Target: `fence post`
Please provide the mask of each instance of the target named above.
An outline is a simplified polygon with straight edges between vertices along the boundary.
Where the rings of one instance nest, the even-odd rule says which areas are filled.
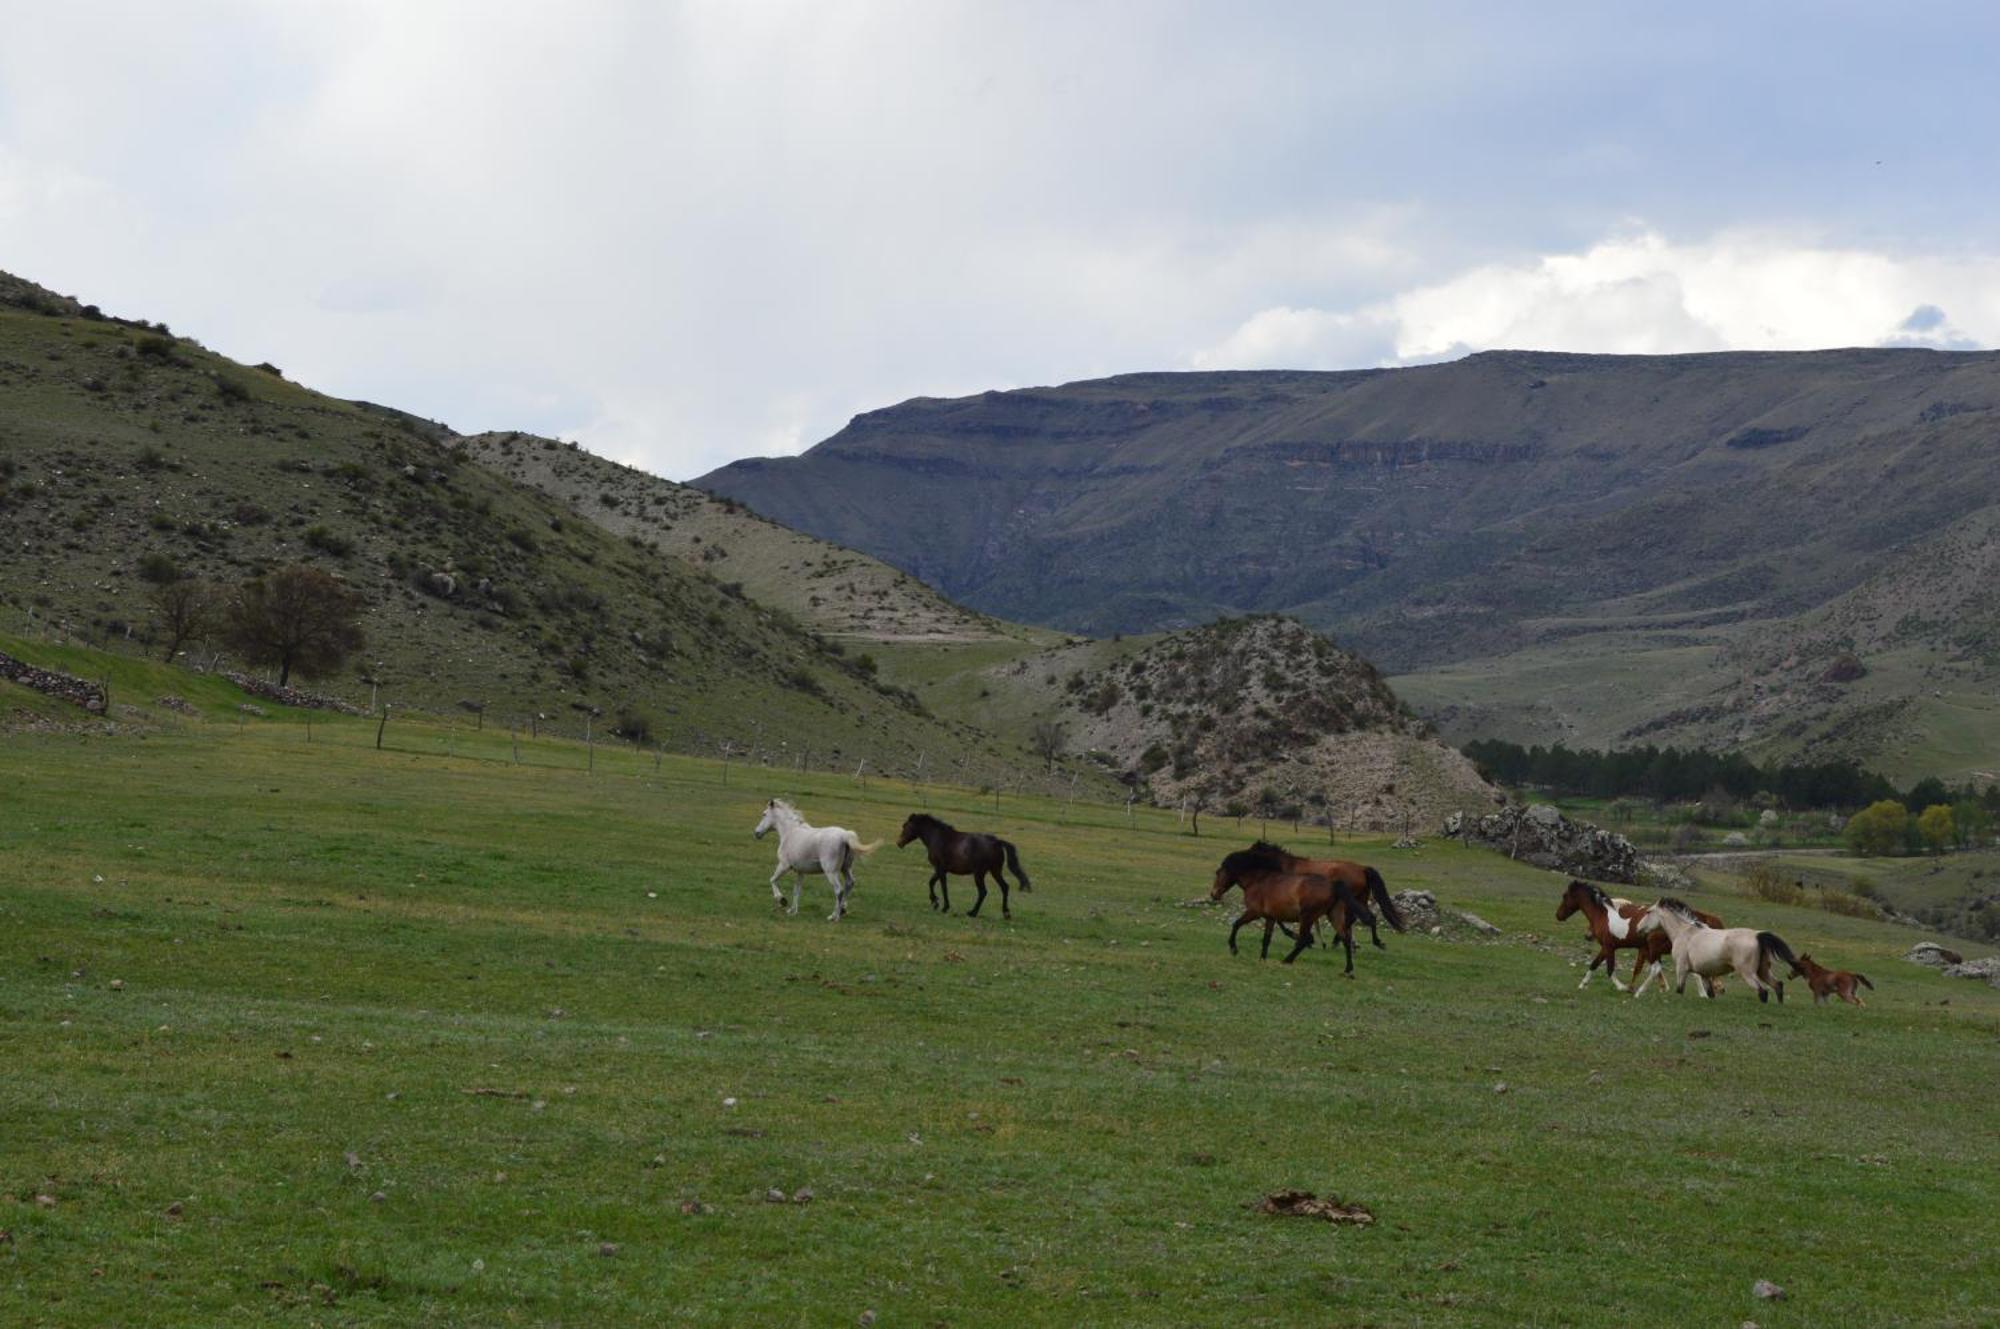
[[[594,743],[592,725],[592,716],[586,711],[586,737],[587,759],[587,773],[594,773]]]
[[[375,743],[376,750],[382,750],[384,733],[391,705],[386,703],[381,706],[380,718]]]

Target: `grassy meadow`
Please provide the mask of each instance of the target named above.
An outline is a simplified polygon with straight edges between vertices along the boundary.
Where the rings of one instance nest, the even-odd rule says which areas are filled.
[[[1106,1324],[1601,1325],[1606,1323],[1988,1325],[2000,1320],[2000,991],[1903,963],[1911,932],[1704,891],[1702,903],[1875,980],[1868,1009],[1759,1005],[1736,985],[1716,1002],[1578,990],[1581,925],[1552,922],[1560,879],[1456,846],[1343,841],[1343,851],[1503,927],[1497,941],[1390,935],[1347,982],[1326,950],[1288,967],[1225,951],[1226,910],[1193,906],[1218,855],[1256,832],[1216,818],[1193,839],[1167,814],[951,790],[788,773],[544,742],[514,755],[507,734],[391,723],[381,752],[367,721],[210,716],[127,736],[13,732],[0,738],[0,1325],[856,1325]],[[945,818],[1013,837],[1036,884],[1013,918],[930,914],[919,848],[893,849],[900,817],[925,801]],[[861,867],[852,916],[834,926],[823,882],[793,918],[771,908],[772,845],[748,834],[770,793],[792,794],[809,817],[888,842]],[[1365,1229],[1255,1213],[1259,1197],[1288,1187],[1334,1194],[1376,1215]],[[1751,1298],[1760,1277],[1789,1289],[1782,1303]]]

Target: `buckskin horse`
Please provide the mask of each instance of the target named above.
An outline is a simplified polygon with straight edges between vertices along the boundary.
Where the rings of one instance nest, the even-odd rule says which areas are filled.
[[[1697,976],[1704,997],[1713,996],[1711,978],[1733,969],[1765,1003],[1773,991],[1783,1003],[1783,982],[1771,979],[1771,963],[1774,958],[1795,968],[1798,962],[1785,942],[1774,933],[1746,928],[1712,928],[1704,924],[1690,907],[1676,898],[1661,897],[1637,925],[1642,932],[1664,930],[1671,939],[1676,971],[1676,992],[1683,992],[1689,974]]]
[[[966,917],[977,917],[989,891],[984,879],[989,873],[1001,889],[1003,918],[1011,918],[1008,881],[1002,872],[1002,864],[1012,871],[1024,893],[1033,891],[1030,880],[1021,867],[1014,844],[991,834],[960,831],[928,813],[918,812],[907,817],[896,842],[899,849],[914,840],[923,840],[933,872],[929,882],[931,906],[949,914],[948,874],[972,875],[979,895]]]
[[[1813,995],[1815,1004],[1824,1004],[1830,995],[1836,995],[1842,1000],[1860,1007],[1866,1005],[1856,992],[1857,985],[1873,989],[1872,983],[1863,975],[1856,972],[1831,970],[1817,963],[1809,953],[1802,953],[1792,965],[1793,976],[1806,978]]]
[[[1404,921],[1388,892],[1382,875],[1373,867],[1345,860],[1303,858],[1267,841],[1259,840],[1247,852],[1260,856],[1280,870],[1318,875],[1344,882],[1352,893],[1364,902],[1371,898],[1395,931],[1405,932]],[[1373,945],[1384,950],[1372,912],[1367,919]]]
[[[1241,850],[1225,857],[1215,872],[1210,899],[1219,902],[1232,887],[1241,886],[1245,907],[1228,934],[1230,953],[1238,953],[1236,935],[1245,924],[1262,919],[1265,925],[1260,958],[1268,958],[1273,931],[1279,923],[1297,923],[1296,944],[1282,960],[1288,965],[1313,943],[1313,926],[1325,918],[1345,946],[1346,976],[1353,976],[1353,926],[1357,920],[1374,921],[1367,908],[1343,880],[1319,874],[1286,871],[1272,866],[1268,856]]]
[[[1572,879],[1567,887],[1554,917],[1560,923],[1579,911],[1585,915],[1588,934],[1599,946],[1599,952],[1591,961],[1578,987],[1585,987],[1601,964],[1619,992],[1630,990],[1616,975],[1616,950],[1637,949],[1632,975],[1639,996],[1663,971],[1662,960],[1671,950],[1671,938],[1659,931],[1641,932],[1637,926],[1649,907],[1609,895],[1593,883]],[[1722,920],[1711,914],[1695,910],[1697,919],[1711,928],[1723,928]],[[1651,968],[1642,982],[1639,973],[1650,964]]]

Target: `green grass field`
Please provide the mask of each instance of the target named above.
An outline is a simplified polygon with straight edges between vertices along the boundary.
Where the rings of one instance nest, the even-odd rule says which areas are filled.
[[[302,725],[276,716],[125,737],[0,735],[0,1325],[791,1325],[1086,1324],[1989,1325],[1999,1321],[2000,992],[1901,962],[1913,934],[1830,914],[1703,897],[1877,983],[1868,1009],[1761,1006],[1736,986],[1717,1002],[1578,991],[1581,929],[1551,921],[1559,879],[1454,846],[1344,842],[1400,887],[1425,886],[1507,930],[1492,943],[1391,935],[1348,982],[1323,950],[1290,967],[1225,952],[1226,911],[1192,907],[1221,851],[1251,834],[1220,822],[1198,841],[1156,814],[929,789],[934,811],[1014,837],[1037,884],[1008,922],[928,913],[918,851],[892,848],[910,787],[796,775],[606,750],[535,744],[516,766],[506,735],[391,725],[383,752],[362,720]],[[766,884],[774,851],[748,834],[767,794],[793,793],[809,817],[891,841],[862,867],[852,917],[830,925],[825,884],[808,884],[799,917],[775,915]],[[1256,1214],[1259,1196],[1295,1186],[1371,1208],[1368,1229]],[[1752,1300],[1758,1277],[1787,1287],[1783,1303]]]

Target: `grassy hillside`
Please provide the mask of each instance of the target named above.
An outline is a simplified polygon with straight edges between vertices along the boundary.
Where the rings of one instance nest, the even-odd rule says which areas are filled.
[[[303,727],[272,716],[131,741],[18,735],[1,740],[0,1027],[11,1069],[0,1088],[0,1321],[24,1325],[192,1325],[279,1320],[336,1324],[758,1323],[1011,1324],[1598,1324],[1658,1318],[1697,1323],[1979,1325],[2000,1317],[1995,1281],[2000,991],[1901,963],[1907,931],[1703,891],[1701,902],[1872,976],[1867,1010],[1576,991],[1581,937],[1550,921],[1560,880],[1472,850],[1345,839],[1340,850],[1504,927],[1493,943],[1392,935],[1348,983],[1324,953],[1290,967],[1225,952],[1226,910],[1188,908],[1228,840],[1180,835],[1165,815],[930,791],[933,810],[1013,837],[1037,883],[1009,924],[929,913],[918,860],[885,847],[863,865],[851,919],[829,925],[823,884],[798,918],[773,916],[766,885],[772,850],[747,834],[766,795],[788,791],[813,817],[884,836],[913,803],[909,788],[665,761],[544,744],[515,766],[504,735],[395,726],[382,753],[364,720]],[[1256,1213],[1259,1197],[1291,1186],[1336,1195],[1375,1214],[1361,1230]],[[1699,1226],[1698,1259],[1663,1256],[1661,1227],[1633,1215],[1682,1213]],[[1780,1304],[1750,1297],[1759,1277],[1788,1288]]]
[[[739,583],[753,600],[782,610],[823,633],[877,640],[947,643],[1001,638],[1034,639],[1038,630],[1021,628],[956,605],[920,581],[869,556],[809,536],[764,518],[739,505],[552,440],[514,432],[468,436],[464,445],[482,463],[553,498],[619,536],[639,538],[708,571],[720,581]]]
[[[1630,357],[1501,352],[1393,372],[1144,374],[951,400],[920,399],[866,414],[802,457],[735,462],[699,482],[802,529],[867,550],[990,613],[1098,633],[1176,628],[1243,611],[1282,611],[1324,628],[1403,678],[1436,674],[1440,721],[1476,716],[1488,736],[1606,743],[1630,732],[1665,743],[1767,743],[1775,750],[1886,759],[1963,759],[1951,742],[1904,744],[1929,718],[1868,687],[1821,686],[1826,653],[1856,651],[1869,669],[1915,668],[1947,705],[1962,705],[2000,684],[2000,608],[1992,597],[2000,356],[1904,350]],[[1671,679],[1668,697],[1605,687],[1626,668]]]
[[[373,678],[391,703],[440,710],[478,704],[499,723],[543,714],[542,726],[580,734],[586,721],[687,749],[756,748],[788,762],[807,745],[824,761],[898,768],[925,751],[965,753],[970,770],[998,774],[1019,769],[1025,756],[928,714],[788,616],[641,540],[618,538],[556,500],[479,465],[450,431],[392,410],[330,399],[289,381],[272,366],[244,367],[157,328],[106,320],[18,282],[0,289],[0,555],[0,629],[47,642],[82,639],[141,654],[156,647],[148,578],[178,574],[229,584],[296,560],[331,570],[366,598],[367,651],[322,690],[366,702]]]

